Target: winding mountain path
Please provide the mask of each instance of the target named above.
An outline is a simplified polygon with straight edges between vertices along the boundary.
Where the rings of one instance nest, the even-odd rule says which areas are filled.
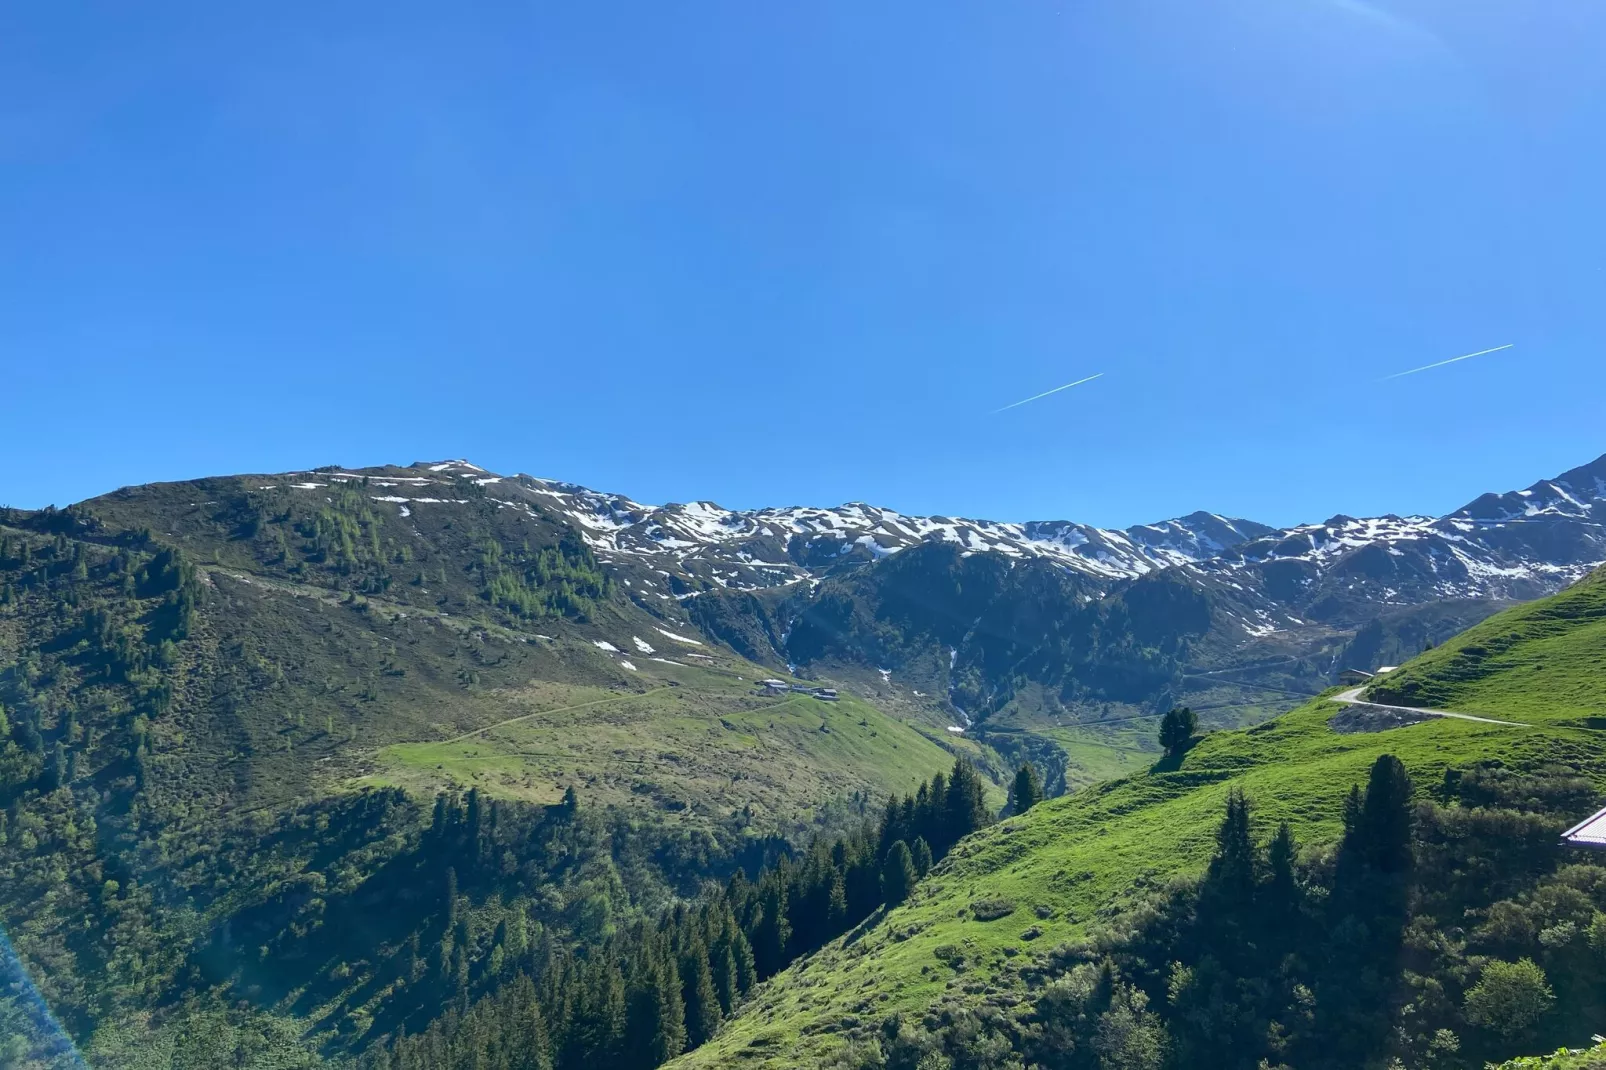
[[[1401,706],[1371,701],[1360,697],[1363,687],[1355,687],[1333,696],[1333,701],[1348,705],[1367,706],[1421,715],[1516,727],[1530,727],[1525,722],[1514,722],[1437,709]]]

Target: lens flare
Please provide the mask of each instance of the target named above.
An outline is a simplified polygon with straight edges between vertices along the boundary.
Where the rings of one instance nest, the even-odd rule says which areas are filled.
[[[71,1039],[51,1011],[16,954],[4,930],[0,927],[0,997],[12,1003],[28,1023],[28,1056],[54,1070],[90,1070]]]

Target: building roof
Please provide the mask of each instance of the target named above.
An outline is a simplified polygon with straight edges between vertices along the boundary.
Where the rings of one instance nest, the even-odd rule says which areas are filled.
[[[1606,808],[1602,810],[1569,829],[1562,834],[1563,841],[1572,845],[1599,848],[1606,848]]]

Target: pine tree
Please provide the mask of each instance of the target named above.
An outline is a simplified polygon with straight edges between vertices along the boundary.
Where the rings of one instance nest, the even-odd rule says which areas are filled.
[[[1404,935],[1409,916],[1410,877],[1413,855],[1411,840],[1411,781],[1402,764],[1393,755],[1382,755],[1374,762],[1365,794],[1353,787],[1344,807],[1345,831],[1338,851],[1331,894],[1326,900],[1327,930],[1346,935],[1329,943],[1327,967],[1316,992],[1317,1020],[1312,1040],[1313,1058],[1307,1062],[1358,1066],[1390,1028],[1390,1005],[1401,967]]]
[[[1234,910],[1249,909],[1257,882],[1258,860],[1251,834],[1248,803],[1240,790],[1234,789],[1228,795],[1226,814],[1217,834],[1217,850],[1207,869],[1206,887]]]
[[[627,1021],[625,983],[619,967],[611,961],[590,963],[576,971],[573,982],[576,988],[563,1066],[567,1067],[588,1068],[615,1065],[619,1058]]]
[[[67,764],[62,743],[58,740],[53,744],[49,760],[45,767],[42,778],[44,791],[53,791],[64,785],[67,780]]]
[[[1173,757],[1185,751],[1190,745],[1197,730],[1197,715],[1188,707],[1174,707],[1162,717],[1159,732],[1159,741],[1167,757]]]
[[[766,978],[781,970],[787,964],[786,953],[791,931],[787,915],[787,884],[783,867],[768,873],[760,886],[757,905],[757,915],[749,936],[759,977]]]
[[[931,841],[943,853],[961,838],[989,823],[984,789],[973,765],[967,760],[961,758],[956,760],[947,782],[943,810],[943,826],[940,831],[940,841]]]
[[[1261,916],[1262,925],[1271,938],[1273,946],[1280,948],[1294,947],[1297,941],[1297,928],[1302,902],[1302,894],[1295,871],[1297,845],[1288,824],[1284,821],[1280,823],[1268,850],[1268,865],[1269,875],[1260,897],[1264,907]]]
[[[1378,756],[1372,767],[1358,826],[1359,846],[1366,864],[1379,873],[1397,874],[1407,871],[1412,865],[1411,831],[1412,827],[1412,782],[1402,763],[1392,754]]]
[[[892,846],[883,865],[882,880],[883,899],[889,908],[894,907],[905,901],[918,879],[912,856],[906,843],[899,839]]]
[[[472,862],[477,862],[480,856],[482,824],[482,817],[480,797],[477,788],[471,788],[467,795],[466,845],[465,850],[467,858]]]
[[[842,871],[833,866],[829,872],[825,927],[825,939],[829,940],[840,934],[846,927],[848,920],[848,908],[844,875]]]
[[[1022,814],[1028,811],[1043,798],[1043,788],[1037,773],[1033,766],[1028,762],[1022,764],[1017,771],[1011,791],[1010,807],[1013,814]]]
[[[527,976],[520,974],[512,982],[506,998],[507,1013],[510,1020],[508,1031],[510,1053],[509,1070],[552,1070],[551,1045],[534,984]]]
[[[913,860],[918,877],[924,878],[933,866],[932,852],[924,837],[918,837],[915,841],[912,852]]]
[[[722,1015],[721,1005],[711,973],[708,952],[700,938],[694,936],[681,951],[679,962],[679,974],[684,1011],[686,1043],[694,1048],[706,1042],[718,1028]]]
[[[444,924],[447,931],[451,932],[456,926],[458,914],[458,884],[456,871],[454,867],[447,867],[443,903],[445,920]]]
[[[627,1032],[633,1065],[646,1068],[658,1066],[681,1053],[686,1047],[685,1005],[682,998],[679,974],[667,960],[667,949],[653,944],[642,950],[632,971],[632,984],[627,1021]]]

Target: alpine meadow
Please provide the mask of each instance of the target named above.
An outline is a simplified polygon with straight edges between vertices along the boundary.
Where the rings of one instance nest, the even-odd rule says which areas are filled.
[[[1486,495],[1443,517],[1336,518],[1286,529],[1205,512],[1127,529],[911,516],[865,504],[730,511],[709,502],[656,506],[550,479],[491,473],[465,460],[220,477],[128,487],[66,507],[0,512],[0,1065],[28,1070],[348,1067],[352,1070],[594,1070],[605,1067],[1071,1070],[1445,1068],[1602,1065],[1591,1038],[1606,1028],[1606,854],[1565,833],[1606,804],[1606,456],[1515,493]]]

